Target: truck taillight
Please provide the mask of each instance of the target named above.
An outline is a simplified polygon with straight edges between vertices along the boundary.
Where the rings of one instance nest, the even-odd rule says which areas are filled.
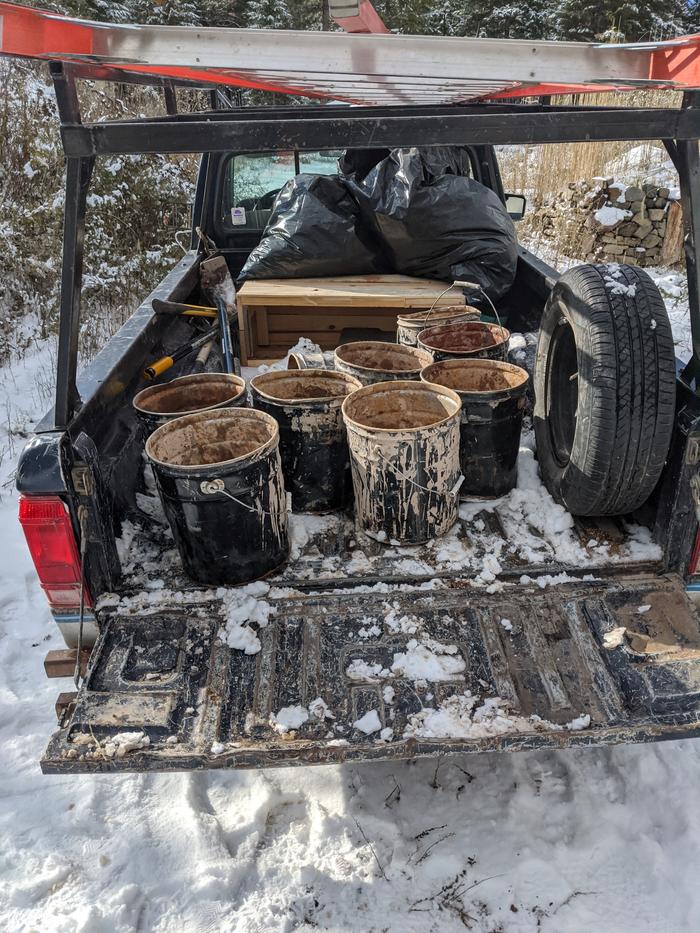
[[[78,607],[80,603],[80,556],[69,514],[62,500],[58,497],[19,496],[19,517],[38,576],[51,607],[61,611]],[[86,588],[84,596],[86,607],[92,604]]]
[[[700,574],[700,526],[697,531],[689,565],[688,574],[693,575]]]

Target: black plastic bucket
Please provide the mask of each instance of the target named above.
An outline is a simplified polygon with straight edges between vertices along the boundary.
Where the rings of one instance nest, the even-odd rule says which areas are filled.
[[[505,362],[484,359],[466,360],[436,361],[421,372],[421,379],[428,383],[444,386],[456,392],[462,401],[460,428],[460,462],[464,480],[461,490],[461,497],[499,497],[514,489],[517,479],[517,461],[528,378],[528,373],[519,367]]]
[[[432,359],[431,355],[422,349],[379,341],[356,341],[339,346],[335,351],[335,369],[356,377],[364,386],[391,380],[420,380],[420,370],[430,363]]]
[[[219,408],[237,407],[246,406],[245,382],[240,376],[224,373],[201,373],[182,376],[167,383],[151,386],[144,389],[135,396],[132,404],[148,434],[169,421],[195,412]]]
[[[263,577],[278,567],[286,558],[289,551],[285,492],[278,447],[279,433],[276,421],[265,413],[244,408],[210,410],[175,419],[157,429],[147,441],[146,452],[151,462],[161,500],[186,572],[195,581],[207,584],[243,584]]]
[[[370,385],[350,395],[343,404],[343,415],[347,426],[354,488],[356,518],[364,533],[386,544],[417,544],[446,533],[456,521],[461,477],[459,462],[459,396],[451,390],[424,382],[394,381]]]
[[[254,377],[251,381],[251,394],[255,408],[266,412],[278,421],[280,433],[280,450],[286,489],[291,493],[293,510],[319,513],[344,508],[351,499],[352,485],[346,432],[340,408],[346,396],[363,386],[359,380],[345,373],[319,369],[297,371],[271,371]]]
[[[434,361],[461,358],[486,358],[506,361],[507,357],[510,333],[507,329],[498,325],[476,321],[468,321],[429,327],[418,334],[418,346],[430,353]]]
[[[479,310],[468,305],[460,305],[441,306],[426,310],[398,315],[397,320],[397,343],[413,347],[417,346],[417,339],[420,332],[430,327],[444,324],[470,320],[479,320],[482,314]]]

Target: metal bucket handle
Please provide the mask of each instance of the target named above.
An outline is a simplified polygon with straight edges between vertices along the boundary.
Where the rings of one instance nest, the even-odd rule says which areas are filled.
[[[224,481],[219,478],[211,480],[202,480],[199,485],[200,491],[206,495],[222,494],[249,511],[268,516],[280,515],[292,510],[289,508],[282,510],[270,511],[253,507],[237,498],[225,488]]]
[[[424,320],[427,323],[429,317],[435,308],[439,300],[449,291],[455,287],[468,287],[479,291],[485,297],[494,313],[499,327],[503,331],[504,329],[497,310],[494,304],[483,288],[479,283],[460,281],[458,280],[453,282],[437,296],[427,313]]]
[[[470,288],[479,291],[488,302],[495,315],[499,327],[503,332],[504,328],[497,310],[494,304],[484,289],[479,283],[457,280],[452,284],[461,286],[464,288]]]
[[[427,325],[428,318],[432,313],[440,299],[448,292],[455,287],[457,283],[453,282],[436,297],[433,303],[426,314],[424,321]]]

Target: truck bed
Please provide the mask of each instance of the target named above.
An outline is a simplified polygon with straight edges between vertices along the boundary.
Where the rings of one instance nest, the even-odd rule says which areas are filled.
[[[125,525],[120,545],[126,588],[101,598],[102,631],[77,701],[51,742],[42,764],[45,772],[255,767],[401,757],[504,748],[643,741],[698,733],[700,695],[700,641],[696,616],[677,577],[661,574],[661,554],[645,529],[618,521],[576,523],[528,481],[530,451],[525,447],[520,456],[524,486],[498,501],[463,503],[458,524],[447,537],[420,548],[388,547],[359,534],[350,515],[291,516],[292,555],[286,566],[272,577],[244,587],[205,589],[184,578],[167,529],[156,520],[155,500],[140,499],[147,515]]]

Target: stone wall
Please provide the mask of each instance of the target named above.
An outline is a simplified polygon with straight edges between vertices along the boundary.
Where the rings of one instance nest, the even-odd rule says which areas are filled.
[[[571,183],[556,195],[532,207],[522,222],[526,231],[556,241],[557,251],[573,258],[593,262],[614,261],[643,266],[676,265],[682,261],[682,214],[676,191],[652,184],[625,187],[614,183],[612,179],[595,178],[590,182]]]

